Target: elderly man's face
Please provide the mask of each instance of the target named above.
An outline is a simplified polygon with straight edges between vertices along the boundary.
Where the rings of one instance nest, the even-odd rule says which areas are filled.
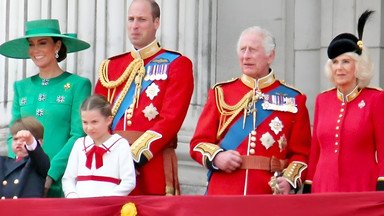
[[[274,58],[274,51],[267,57],[265,49],[262,43],[263,38],[261,34],[256,32],[248,32],[243,35],[241,39],[239,48],[238,55],[240,66],[242,73],[256,79],[266,76],[269,72],[269,67],[272,62]]]

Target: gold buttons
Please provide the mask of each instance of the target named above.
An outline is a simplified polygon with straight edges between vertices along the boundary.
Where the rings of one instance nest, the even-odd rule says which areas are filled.
[[[341,120],[339,119],[338,118],[337,123],[340,123]]]
[[[250,154],[255,154],[255,150],[254,149],[250,149]]]
[[[18,197],[17,196],[13,196],[13,199],[18,199]]]
[[[339,130],[339,126],[338,127],[337,125],[336,130]]]
[[[339,115],[340,119],[343,115],[341,114]]]
[[[1,199],[4,200],[5,198],[5,196],[2,196]]]
[[[254,148],[256,147],[256,144],[253,142],[251,142],[250,145],[253,149]]]
[[[19,180],[17,179],[15,179],[14,182],[14,184],[19,184]]]
[[[340,112],[344,112],[344,108],[343,107],[340,111]]]
[[[339,151],[337,149],[333,152],[337,153]]]
[[[5,186],[8,184],[6,180],[5,179],[2,183],[4,187]]]
[[[130,120],[128,120],[127,123],[128,126],[131,126],[132,125],[132,121]]]
[[[334,136],[337,138],[340,136],[337,134]]]
[[[256,137],[252,136],[251,139],[252,142],[255,142],[256,141]]]
[[[256,135],[256,131],[254,129],[251,133],[251,135],[255,136]]]
[[[336,147],[338,144],[338,142],[335,142]]]

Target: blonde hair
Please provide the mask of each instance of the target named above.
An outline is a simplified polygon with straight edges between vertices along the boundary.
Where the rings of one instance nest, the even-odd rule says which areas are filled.
[[[361,55],[359,55],[354,52],[349,52],[343,53],[352,58],[355,62],[355,71],[354,73],[357,80],[357,84],[360,88],[364,88],[368,86],[374,74],[373,68],[373,64],[372,64],[369,52],[368,52],[366,47],[363,47],[363,49]],[[326,76],[331,83],[335,86],[336,86],[334,79],[334,75],[332,72],[332,59],[329,59],[326,63],[324,67]]]

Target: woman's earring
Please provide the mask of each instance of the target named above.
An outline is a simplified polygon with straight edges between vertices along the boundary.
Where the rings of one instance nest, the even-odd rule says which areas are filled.
[[[59,57],[58,51],[54,52],[56,53],[55,56],[56,58],[60,58]]]

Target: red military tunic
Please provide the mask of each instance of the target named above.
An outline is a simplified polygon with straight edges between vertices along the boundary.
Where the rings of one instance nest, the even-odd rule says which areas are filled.
[[[153,82],[142,91],[138,99],[138,104],[131,110],[127,109],[125,113],[119,120],[113,131],[119,133],[124,137],[128,139],[131,145],[133,157],[138,171],[136,187],[131,195],[148,194],[156,194],[160,195],[169,194],[179,194],[179,189],[177,173],[177,159],[174,150],[177,144],[177,134],[183,122],[187,112],[192,94],[194,81],[192,63],[188,58],[177,53],[171,53],[180,55],[164,69],[152,70],[151,73],[160,73],[163,77],[153,77]],[[133,55],[143,58],[145,65],[166,51],[160,47],[156,41],[139,52],[132,52],[111,58],[108,67],[108,77],[110,81],[115,81],[119,79],[134,59]],[[114,91],[114,88],[108,89],[102,85],[99,78],[95,88],[95,93],[103,95],[110,98],[115,104],[116,99],[122,91],[127,81],[122,82]],[[163,59],[158,59],[159,65],[167,61]],[[146,71],[146,75],[151,72]]]
[[[303,175],[302,171],[306,168],[307,158],[309,154],[311,134],[308,111],[305,105],[306,96],[275,79],[272,71],[267,76],[256,81],[245,75],[240,79],[217,85],[209,91],[208,99],[198,122],[195,133],[191,141],[190,152],[192,158],[209,169],[209,184],[207,190],[207,195],[226,194],[242,195],[253,194],[271,194],[272,190],[268,183],[274,174],[273,170],[266,170],[262,166],[257,168],[261,159],[269,161],[273,158],[286,162],[281,164],[280,172],[286,168],[290,172],[285,172],[284,176],[294,187],[298,188]],[[259,103],[267,100],[267,93],[271,100],[279,98],[287,101],[294,98],[295,102],[296,114],[288,109],[289,105],[282,102],[272,102],[271,106],[276,105],[272,110],[258,108],[255,114],[256,124],[259,120],[260,124],[245,133],[245,139],[230,141],[239,143],[233,149],[239,152],[243,159],[242,168],[229,174],[214,168],[213,160],[218,152],[229,149],[223,146],[223,140],[227,138],[227,133],[234,128],[240,133],[244,132],[243,125],[244,113],[242,109],[236,113],[236,107],[248,93],[253,94],[255,85],[258,85],[260,90],[263,94],[263,98],[259,99]],[[221,119],[225,118],[220,110],[226,107],[219,104],[225,102],[228,107],[232,106],[234,114],[234,120],[222,123]],[[228,122],[229,126],[218,136],[218,131]],[[252,111],[250,120],[248,117],[245,124],[252,123]],[[220,100],[221,94],[217,88],[221,88],[224,102]],[[246,161],[247,158],[256,158],[258,161]],[[230,108],[226,110],[230,114]]]
[[[384,177],[384,114],[383,110],[384,104],[384,92],[380,90],[369,88],[360,90],[357,88],[347,96],[347,101],[343,101],[343,94],[334,89],[319,94],[316,100],[314,121],[312,147],[306,183],[312,183],[312,192],[346,192],[375,191],[377,182]]]

